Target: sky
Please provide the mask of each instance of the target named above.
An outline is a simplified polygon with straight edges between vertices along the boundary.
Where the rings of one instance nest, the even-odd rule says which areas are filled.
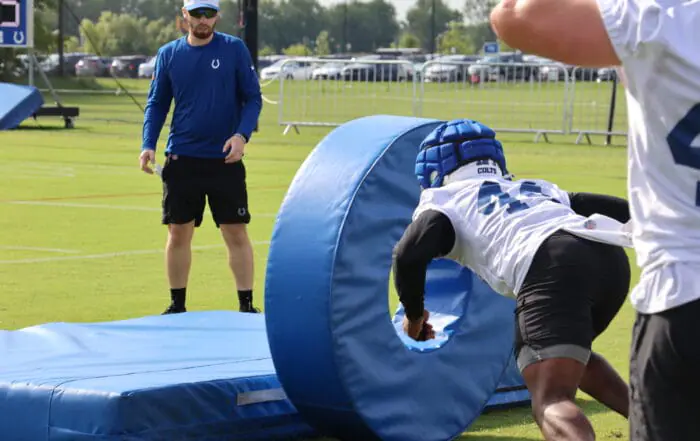
[[[415,0],[387,0],[388,2],[393,4],[397,11],[398,19],[402,21],[405,17],[407,11],[415,4]],[[464,0],[443,0],[450,8],[455,9],[461,10],[464,4]],[[341,0],[319,0],[320,3],[325,6],[331,5],[344,2]]]

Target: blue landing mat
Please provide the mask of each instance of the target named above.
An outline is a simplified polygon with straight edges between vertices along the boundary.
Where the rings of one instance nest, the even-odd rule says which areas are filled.
[[[218,311],[149,317],[109,323],[72,324],[54,323],[12,331],[0,331],[0,432],[2,441],[108,441],[195,440],[199,441],[276,439],[308,436],[314,433],[299,417],[295,408],[286,398],[275,375],[266,336],[263,316]]]
[[[0,83],[0,131],[16,128],[23,121],[35,113],[44,103],[42,95],[37,88],[31,86],[27,86],[4,83]]]
[[[286,397],[276,377],[269,349],[263,316],[224,311],[212,311],[148,317],[115,322],[78,324],[53,323],[12,331],[0,331],[0,441],[213,441],[295,439],[314,436],[313,430],[300,419],[296,409]],[[487,410],[520,403],[523,398],[519,377],[503,378],[499,390],[490,400]]]

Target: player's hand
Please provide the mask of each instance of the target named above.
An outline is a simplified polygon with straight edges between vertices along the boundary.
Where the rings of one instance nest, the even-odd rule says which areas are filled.
[[[151,149],[146,149],[141,152],[140,157],[140,166],[141,170],[148,174],[153,174],[154,172],[152,168],[151,168],[149,164],[155,164],[155,151]]]
[[[228,152],[224,162],[229,163],[240,161],[244,155],[245,140],[242,136],[238,135],[234,135],[226,141],[223,150],[224,152]]]
[[[404,317],[403,326],[404,331],[408,336],[417,341],[424,341],[435,338],[435,332],[432,325],[428,323],[429,315],[428,311],[424,309],[422,317],[414,320],[410,320],[406,317]]]

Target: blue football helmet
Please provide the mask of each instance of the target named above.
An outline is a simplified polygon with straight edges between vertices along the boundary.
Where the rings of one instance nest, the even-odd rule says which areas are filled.
[[[501,143],[496,139],[494,130],[474,120],[462,119],[456,119],[442,124],[433,130],[421,143],[420,150],[416,160],[415,171],[416,176],[422,188],[433,188],[442,186],[445,177],[467,163],[482,159],[491,159],[499,165],[504,176],[508,176],[505,157]]]

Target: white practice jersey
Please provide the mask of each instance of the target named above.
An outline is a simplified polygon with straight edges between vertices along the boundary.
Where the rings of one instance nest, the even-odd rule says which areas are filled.
[[[700,298],[700,290],[686,287],[700,284],[700,280],[670,281],[679,274],[700,279],[700,217],[700,132],[700,1],[662,0],[598,0],[599,8],[612,43],[623,65],[629,125],[628,193],[633,224],[633,240],[642,274],[639,284],[632,293],[632,302],[636,309],[645,313],[654,313]],[[678,265],[699,268],[695,270],[679,271]]]
[[[571,208],[568,194],[552,183],[540,180],[526,180],[512,181],[494,176],[487,178],[474,178],[457,181],[438,188],[424,190],[417,208],[414,213],[414,219],[425,210],[435,210],[445,214],[450,220],[456,232],[455,245],[447,257],[457,261],[472,271],[497,292],[507,297],[516,297],[532,262],[533,257],[544,240],[556,231],[562,229],[586,238],[615,245],[632,246],[623,224],[606,216],[595,215],[588,218],[575,214]]]

